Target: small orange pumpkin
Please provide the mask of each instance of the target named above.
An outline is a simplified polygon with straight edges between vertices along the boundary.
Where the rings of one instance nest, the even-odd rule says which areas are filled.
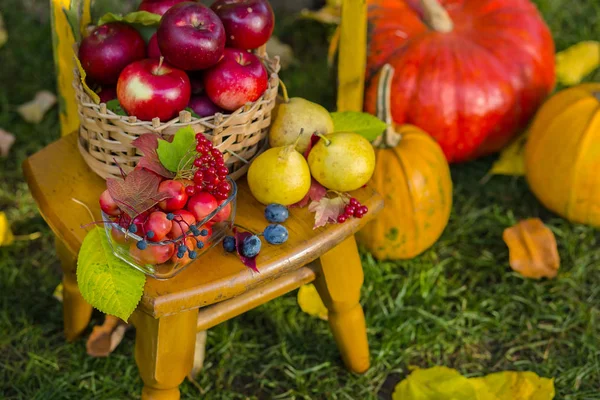
[[[545,207],[573,222],[589,224],[600,228],[600,83],[591,83],[576,86],[560,91],[549,99],[539,110],[531,126],[525,152],[525,170],[527,180],[532,191]]]
[[[452,184],[448,163],[440,147],[427,133],[412,125],[393,126],[389,106],[393,68],[385,64],[379,78],[378,117],[388,122],[388,129],[374,144],[376,148],[376,167],[371,181],[377,191],[384,196],[385,207],[375,220],[363,228],[357,235],[358,240],[379,259],[408,259],[418,255],[435,243],[448,223],[452,202]]]

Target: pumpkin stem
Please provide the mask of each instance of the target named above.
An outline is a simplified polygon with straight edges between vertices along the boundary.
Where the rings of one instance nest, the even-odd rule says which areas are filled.
[[[452,31],[454,26],[453,22],[448,13],[444,8],[439,2],[439,0],[421,0],[421,3],[424,10],[424,15],[426,23],[434,30],[438,32],[446,33]]]
[[[377,117],[387,124],[387,129],[372,143],[376,147],[381,147],[386,148],[395,147],[401,139],[401,135],[396,132],[393,123],[391,112],[391,86],[394,73],[394,69],[390,64],[386,64],[382,67],[379,78],[377,97]]]

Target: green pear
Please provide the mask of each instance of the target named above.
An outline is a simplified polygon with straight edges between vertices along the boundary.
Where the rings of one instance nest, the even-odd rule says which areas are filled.
[[[311,137],[314,133],[318,133],[323,134],[332,133],[334,129],[333,121],[328,111],[320,105],[299,97],[295,97],[283,102],[274,108],[272,115],[272,121],[269,134],[270,147],[279,147],[295,144],[297,139],[296,150],[301,153],[305,152],[309,145]]]

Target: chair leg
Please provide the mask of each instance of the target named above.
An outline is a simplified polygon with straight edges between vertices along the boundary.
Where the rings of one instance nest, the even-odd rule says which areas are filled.
[[[60,239],[56,238],[56,251],[60,261],[63,274],[62,282],[63,284],[63,316],[64,330],[67,341],[73,341],[85,330],[89,323],[93,308],[83,298],[79,290],[76,277],[76,268],[77,262],[76,257],[65,245]]]
[[[180,313],[156,319],[140,311],[134,312],[131,319],[136,328],[135,358],[144,386],[142,392],[142,400],[180,400],[179,386],[192,368],[196,341],[197,310],[191,310]]]
[[[329,322],[331,330],[345,364],[352,372],[363,373],[370,367],[369,354],[364,313],[360,303],[360,291],[364,276],[354,236],[351,236],[320,258],[322,268],[314,283],[321,297],[329,312]]]

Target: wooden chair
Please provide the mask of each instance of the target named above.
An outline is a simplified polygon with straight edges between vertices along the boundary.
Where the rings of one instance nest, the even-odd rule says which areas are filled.
[[[313,231],[314,216],[305,209],[293,209],[285,224],[291,234],[288,242],[279,246],[266,245],[257,259],[260,273],[255,273],[244,266],[236,256],[225,253],[221,246],[216,246],[174,278],[162,281],[147,279],[142,299],[131,319],[136,328],[135,358],[144,384],[142,399],[179,399],[179,386],[192,367],[196,332],[207,329],[312,281],[328,309],[330,327],[345,363],[352,372],[363,373],[370,365],[364,315],[359,302],[363,273],[353,234],[374,217],[383,205],[382,198],[368,187],[352,193],[358,200],[369,207],[369,212],[363,219],[351,219],[343,224],[332,224]],[[27,159],[23,166],[27,182],[43,216],[56,236],[57,251],[63,270],[64,328],[67,339],[72,341],[85,330],[89,323],[92,307],[81,297],[76,280],[76,256],[87,231],[80,226],[90,221],[89,211],[72,200],[77,200],[89,206],[96,220],[100,220],[98,198],[106,183],[89,169],[77,150],[77,133],[65,136]],[[264,207],[252,197],[245,182],[240,180],[236,222],[256,232],[262,231],[267,223],[264,217]],[[321,260],[307,266],[310,261]]]

